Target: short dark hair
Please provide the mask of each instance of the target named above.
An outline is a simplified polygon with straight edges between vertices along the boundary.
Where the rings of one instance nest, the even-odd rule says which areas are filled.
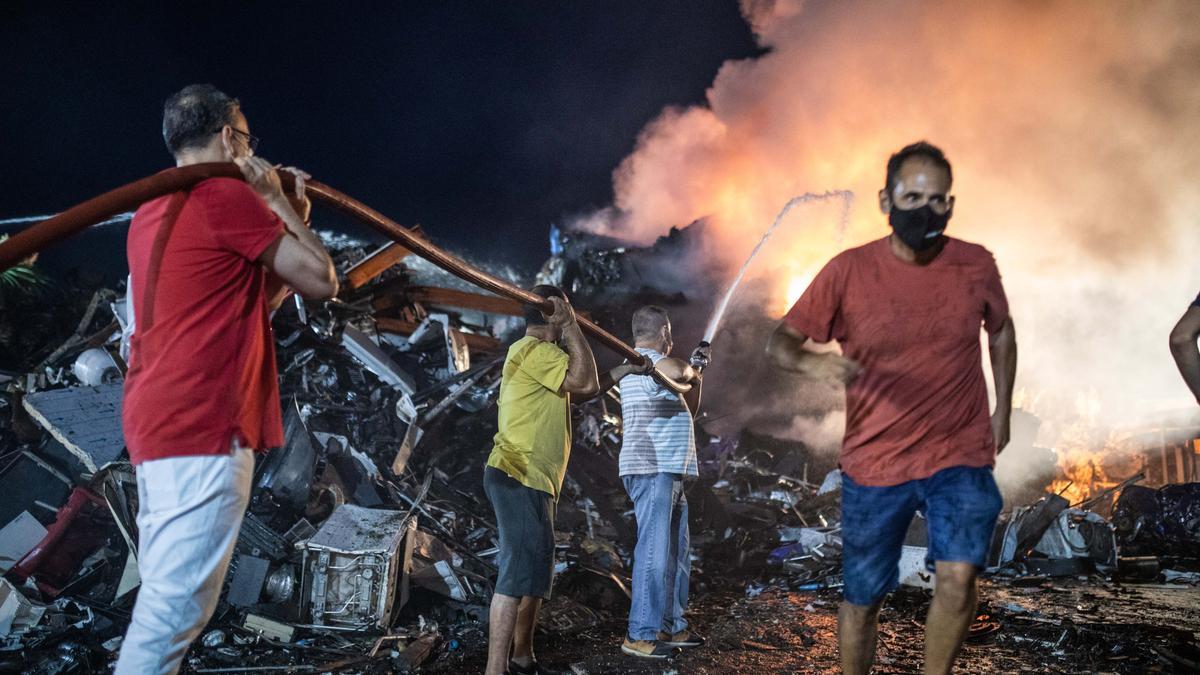
[[[667,310],[659,306],[653,305],[647,305],[635,310],[632,319],[632,331],[634,339],[643,338],[652,338],[657,337],[659,330],[670,322]]]
[[[926,141],[922,140],[906,146],[891,156],[887,163],[885,183],[885,190],[889,192],[894,188],[896,175],[905,161],[916,156],[924,157],[945,169],[949,177],[953,181],[953,175],[950,163],[941,149]]]
[[[531,305],[523,305],[523,315],[527,326],[547,325],[548,321],[540,309]],[[533,287],[530,291],[535,294],[543,298],[557,297],[567,300],[567,297],[563,291],[555,286],[542,284]]]
[[[187,86],[167,99],[164,105],[162,132],[163,138],[169,151],[176,155],[184,149],[202,146],[207,143],[210,137],[224,126],[233,124],[234,116],[240,105],[238,99],[230,97],[210,84],[195,84]]]

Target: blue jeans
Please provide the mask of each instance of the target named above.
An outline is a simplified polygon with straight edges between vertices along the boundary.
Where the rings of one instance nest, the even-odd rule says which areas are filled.
[[[935,562],[967,562],[978,568],[984,567],[1002,501],[990,467],[951,467],[940,471],[927,478],[885,487],[862,486],[843,473],[842,494],[842,517],[844,596],[846,602],[861,606],[874,606],[898,586],[898,566],[905,536],[915,512],[919,509],[925,514],[928,529],[927,568],[933,572]]]
[[[621,478],[634,505],[638,537],[634,555],[631,608],[628,635],[631,640],[658,640],[658,632],[677,633],[687,629],[688,624],[683,615],[688,603],[690,565],[690,545],[687,504],[682,476],[678,474],[657,473],[642,475],[626,475]]]

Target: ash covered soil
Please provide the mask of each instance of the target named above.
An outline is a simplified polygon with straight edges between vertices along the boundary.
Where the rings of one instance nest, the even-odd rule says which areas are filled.
[[[981,590],[980,618],[962,652],[956,673],[1193,673],[1198,655],[1192,646],[1200,629],[1200,587],[1120,584],[1071,578],[1048,580],[1033,586],[1015,587],[1003,582],[984,580]],[[823,673],[839,671],[836,635],[836,614],[840,591],[793,592],[771,589],[751,599],[741,592],[714,591],[697,598],[689,615],[695,628],[709,639],[707,644],[663,663],[626,656],[618,650],[626,624],[616,617],[577,633],[539,636],[539,657],[549,666],[581,674],[612,674]],[[889,599],[882,614],[876,673],[920,673],[924,635],[922,625],[929,601],[929,592],[904,587]],[[417,672],[442,674],[482,672],[485,664],[485,636],[482,631],[456,636],[462,647]]]

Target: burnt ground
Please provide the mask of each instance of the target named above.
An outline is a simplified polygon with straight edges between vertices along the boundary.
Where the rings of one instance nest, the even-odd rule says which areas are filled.
[[[1200,587],[1153,584],[1123,585],[1099,579],[1053,579],[1022,588],[1003,581],[984,581],[981,590],[981,618],[961,655],[956,673],[1149,673],[1196,672],[1197,640],[1200,635]],[[625,626],[622,617],[611,618],[581,632],[540,636],[539,655],[548,665],[590,674],[741,673],[820,673],[837,671],[836,624],[837,590],[801,592],[770,589],[751,599],[742,592],[711,591],[697,598],[690,614],[695,628],[708,638],[708,644],[667,662],[649,662],[620,654],[619,647]],[[920,671],[924,617],[930,597],[926,590],[903,588],[889,599],[882,614],[876,673],[914,673]],[[486,664],[482,630],[475,628],[460,636],[448,631],[462,646],[419,669],[423,673],[479,673]]]

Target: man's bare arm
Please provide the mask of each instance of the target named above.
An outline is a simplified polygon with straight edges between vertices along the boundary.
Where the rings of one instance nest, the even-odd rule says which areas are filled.
[[[564,329],[563,335],[565,346],[569,359],[567,373],[561,388],[563,392],[584,396],[594,396],[599,388],[597,370],[593,354],[578,324],[573,323]]]
[[[998,453],[1009,443],[1013,391],[1017,362],[1017,346],[1014,325],[1011,318],[1007,318],[998,331],[988,335],[989,350],[996,395],[996,408],[992,418],[992,429]]]
[[[641,365],[631,364],[626,362],[618,365],[611,369],[599,374],[598,381],[598,389],[594,394],[587,396],[578,396],[572,400],[573,403],[582,403],[602,396],[615,386],[622,379],[626,376],[632,374],[643,374],[647,372]]]
[[[307,219],[311,210],[311,204],[305,194],[305,182],[310,176],[302,171],[293,167],[283,168],[271,165],[260,158],[251,157],[242,161],[262,163],[255,169],[270,170],[270,175],[278,181],[277,171],[285,171],[294,175],[294,188],[292,194],[283,193],[281,184],[279,189],[263,196],[269,207],[284,221],[287,232],[295,237],[300,244],[318,258],[327,258],[328,254],[323,244],[307,224]]]
[[[278,309],[290,294],[291,290],[282,279],[277,276],[272,272],[268,270],[266,276],[266,285],[265,294],[267,299],[269,310],[273,312]]]
[[[312,205],[305,192],[306,181],[311,177],[308,173],[294,167],[283,167],[278,171],[286,171],[294,176],[294,190],[284,195],[292,209],[306,227],[311,230],[310,219]],[[272,272],[268,270],[266,292],[269,307],[272,312],[276,311],[293,292],[284,281]]]
[[[668,379],[685,384],[694,382],[699,376],[698,372],[688,362],[678,358],[667,356],[660,359],[655,365],[655,369]]]
[[[248,183],[280,218],[284,223],[285,233],[266,249],[257,260],[289,286],[306,298],[323,299],[336,295],[338,288],[335,268],[331,259],[320,240],[304,223],[283,192],[275,167],[261,158],[249,157],[236,160]],[[297,180],[297,189],[303,191],[303,180]]]
[[[692,384],[691,388],[681,396],[694,416],[697,412],[700,402],[702,386],[702,378],[700,372],[688,362],[678,358],[668,356],[659,360],[654,367],[666,378],[684,384]]]
[[[840,381],[847,384],[855,379],[861,370],[861,366],[852,360],[833,353],[818,353],[807,348],[808,336],[782,322],[770,337],[766,351],[768,357],[774,364],[783,369],[819,379]]]
[[[697,372],[697,376],[691,382],[692,386],[688,391],[682,394],[683,400],[694,418],[698,413],[702,398],[703,378],[701,373]]]
[[[338,283],[332,261],[325,252],[324,260],[302,244],[290,232],[286,232],[270,245],[258,259],[268,270],[288,286],[306,298],[315,299],[327,299],[333,297],[338,292]]]
[[[593,354],[575,318],[574,310],[561,298],[553,297],[549,299],[555,305],[555,311],[549,318],[549,322],[561,327],[564,345],[568,356],[568,365],[566,375],[560,388],[561,392],[588,397],[594,396],[599,389],[597,368]]]
[[[1191,305],[1179,320],[1171,332],[1169,340],[1170,349],[1180,373],[1196,400],[1200,404],[1200,350],[1197,346],[1197,340],[1200,335],[1200,307]]]

